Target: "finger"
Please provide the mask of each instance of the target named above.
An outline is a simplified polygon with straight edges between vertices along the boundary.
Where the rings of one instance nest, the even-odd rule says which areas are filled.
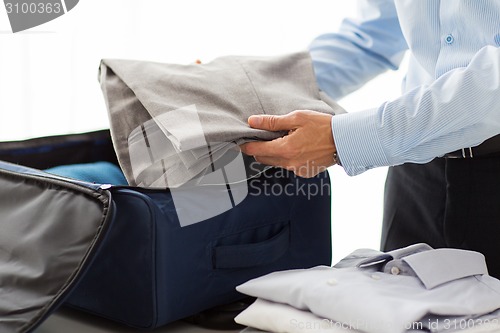
[[[242,151],[247,155],[256,156],[268,156],[266,157],[275,156],[281,158],[283,154],[283,138],[279,138],[271,141],[253,142],[247,143],[241,146]]]
[[[249,117],[248,120],[249,125],[253,128],[258,129],[273,131],[292,130],[297,128],[299,124],[296,119],[296,115],[292,113],[285,115],[281,116],[273,115],[254,115]]]
[[[249,151],[248,148],[249,143],[245,143],[247,144],[243,144],[239,146],[239,147],[241,151],[242,152],[247,155],[252,156]]]

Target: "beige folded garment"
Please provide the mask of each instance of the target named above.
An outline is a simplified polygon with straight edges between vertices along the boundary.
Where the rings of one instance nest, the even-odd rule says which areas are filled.
[[[286,134],[282,132],[271,132],[253,129],[248,126],[247,120],[250,115],[259,114],[283,115],[299,109],[306,109],[332,114],[344,112],[338,105],[319,93],[310,57],[306,51],[277,57],[254,57],[230,56],[218,58],[207,64],[178,65],[129,60],[116,60],[106,59],[101,62],[100,81],[109,112],[111,131],[120,164],[130,185],[150,187],[178,187],[193,179],[214,170],[214,163],[226,156],[227,152],[246,142],[256,140],[271,140]],[[244,180],[263,168],[254,166],[245,170],[235,180]]]

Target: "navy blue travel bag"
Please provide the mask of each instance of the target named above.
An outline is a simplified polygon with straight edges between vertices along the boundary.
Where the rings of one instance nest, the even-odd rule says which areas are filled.
[[[36,320],[41,320],[63,303],[69,306],[137,328],[150,329],[193,315],[214,307],[240,300],[244,297],[235,290],[236,286],[248,280],[274,271],[331,264],[330,183],[327,172],[310,179],[303,179],[281,169],[273,168],[248,181],[248,196],[234,208],[201,222],[181,227],[174,206],[171,191],[87,182],[53,175],[40,171],[62,165],[105,161],[117,165],[116,159],[108,130],[90,133],[41,138],[24,141],[0,143],[0,160],[12,163],[0,163],[0,170],[18,176],[19,186],[23,186],[23,177],[36,177],[37,183],[60,182],[84,187],[109,200],[109,205],[104,207],[107,224],[99,226],[99,242],[93,246],[81,268],[59,296]],[[86,223],[86,214],[77,217],[82,225]],[[220,186],[220,191],[227,191],[226,186]]]

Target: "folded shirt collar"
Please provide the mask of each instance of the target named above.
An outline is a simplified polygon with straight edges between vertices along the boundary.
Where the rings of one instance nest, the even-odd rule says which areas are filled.
[[[478,252],[450,248],[434,249],[426,244],[421,243],[386,253],[378,251],[366,249],[360,249],[355,251],[343,259],[333,267],[338,268],[356,267],[363,270],[374,271],[380,271],[388,274],[414,276],[418,278],[427,289],[431,289],[448,282],[467,277],[477,275],[487,275],[488,273],[484,255]]]

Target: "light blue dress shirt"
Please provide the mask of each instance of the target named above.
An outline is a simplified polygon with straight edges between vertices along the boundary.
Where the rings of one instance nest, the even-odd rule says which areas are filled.
[[[425,163],[434,158],[465,147],[476,146],[488,138],[500,134],[500,0],[359,0],[359,19],[345,19],[339,32],[319,36],[309,47],[320,88],[334,98],[338,99],[357,89],[369,80],[388,69],[397,69],[406,51],[410,51],[409,69],[403,85],[403,93],[400,97],[372,109],[332,117],[332,128],[338,152],[344,168],[349,175],[356,175],[374,167],[396,165],[408,162]]]

